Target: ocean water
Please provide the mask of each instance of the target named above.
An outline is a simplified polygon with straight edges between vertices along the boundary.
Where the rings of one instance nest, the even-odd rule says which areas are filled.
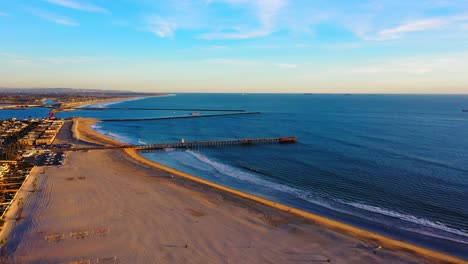
[[[35,107],[32,107],[27,109],[21,110],[0,110],[0,119],[18,118],[19,119],[40,118],[44,118],[48,117],[48,113],[51,109]]]
[[[250,146],[185,150],[172,150],[141,154],[150,159],[211,181],[399,239],[467,258],[468,238],[468,114],[461,111],[468,108],[468,95],[345,95],[201,94],[178,94],[174,96],[146,98],[113,104],[112,107],[241,109],[249,111],[261,111],[260,115],[251,115],[148,121],[104,122],[96,124],[95,129],[102,133],[128,143],[153,143],[186,140],[231,139],[253,137],[297,136],[297,144]],[[188,115],[191,111],[99,111],[82,110],[58,114],[63,117],[74,115],[103,118],[139,118]]]

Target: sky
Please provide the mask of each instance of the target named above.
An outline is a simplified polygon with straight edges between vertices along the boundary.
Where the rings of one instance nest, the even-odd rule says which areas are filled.
[[[0,0],[0,87],[60,87],[127,90],[153,92],[199,92],[318,93],[427,93],[468,94],[468,0],[243,0]]]

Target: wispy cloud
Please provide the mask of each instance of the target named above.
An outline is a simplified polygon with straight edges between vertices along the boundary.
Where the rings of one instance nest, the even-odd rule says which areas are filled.
[[[274,31],[275,21],[276,18],[281,9],[287,5],[287,0],[218,0],[219,1],[226,2],[230,4],[242,4],[255,9],[256,18],[259,23],[259,28],[255,29],[246,29],[231,31],[229,32],[223,31],[207,33],[198,36],[202,39],[212,40],[219,39],[229,39],[233,40],[238,39],[244,39],[261,37],[269,35]],[[216,0],[208,0],[208,3],[215,2]]]
[[[396,39],[401,37],[403,34],[413,32],[422,31],[435,30],[440,29],[448,23],[448,21],[443,19],[427,19],[425,20],[411,21],[403,24],[396,27],[382,30],[377,33],[377,39],[380,40]]]
[[[49,21],[54,23],[63,25],[68,26],[79,26],[80,24],[72,19],[67,17],[49,12],[41,9],[33,8],[27,8],[31,14],[38,17]]]
[[[412,33],[429,31],[444,30],[451,30],[463,27],[462,23],[465,21],[468,21],[468,16],[460,15],[454,15],[456,16],[442,17],[431,18],[416,20],[408,21],[400,24],[400,25],[390,28],[383,29],[376,32],[374,36],[370,36],[362,31],[357,33],[361,38],[367,40],[372,40],[381,41],[397,39],[401,38],[408,34]]]
[[[177,28],[176,24],[170,21],[159,16],[152,16],[148,18],[147,19],[147,25],[145,28],[145,30],[150,32],[162,38],[171,37],[173,37],[175,32]]]
[[[272,65],[279,68],[288,69],[294,69],[298,67],[298,65],[297,64],[285,63],[275,63]]]
[[[25,67],[37,67],[41,65],[39,64],[34,62],[29,58],[15,54],[11,53],[0,53],[0,57],[2,60],[2,61],[12,65],[20,66]]]
[[[208,63],[217,64],[227,65],[240,66],[255,66],[259,65],[259,63],[255,61],[251,60],[241,59],[219,58],[214,58],[210,59],[206,59],[202,62]]]
[[[89,3],[80,2],[72,0],[44,0],[44,1],[57,5],[73,9],[78,10],[89,12],[109,13],[109,11],[103,8],[93,4]]]
[[[324,45],[324,48],[331,50],[336,50],[341,51],[358,49],[366,46],[362,43],[358,42],[343,42],[341,43]]]
[[[221,45],[209,45],[211,46],[207,46],[203,48],[204,50],[215,51],[224,50],[229,49],[229,46]]]
[[[296,64],[291,63],[275,62],[269,62],[257,60],[242,59],[222,58],[212,58],[210,59],[206,59],[202,62],[213,64],[228,65],[232,66],[247,67],[271,67],[285,69],[294,69],[298,67],[298,65]]]
[[[435,72],[447,71],[452,72],[458,71],[460,69],[464,68],[463,65],[468,55],[468,53],[461,53],[461,54],[442,57],[422,58],[406,58],[390,60],[379,64],[356,68],[351,70],[351,73],[366,74],[398,74],[417,75],[432,74]]]
[[[259,29],[259,30],[239,32],[219,32],[207,33],[200,35],[199,39],[212,40],[217,40],[221,39],[228,40],[234,40],[245,39],[261,37],[269,35],[271,31],[267,29]]]
[[[10,53],[0,53],[0,58],[9,63],[15,65],[34,67],[37,67],[49,65],[62,65],[83,64],[101,62],[109,62],[117,60],[112,58],[89,56],[82,56],[60,57],[35,57],[25,56],[20,54]]]
[[[74,56],[70,57],[52,57],[40,58],[39,60],[43,61],[47,63],[55,64],[59,65],[66,64],[84,64],[89,63],[104,62],[108,62],[115,61],[115,59],[111,58],[100,57],[90,56]]]
[[[5,13],[0,11],[0,17],[4,17],[11,16],[7,13]]]
[[[408,65],[402,64],[400,65],[384,65],[372,66],[360,68],[355,69],[350,72],[355,73],[370,74],[393,73],[416,74],[425,74],[429,73],[433,71],[433,69],[425,66],[426,65]]]

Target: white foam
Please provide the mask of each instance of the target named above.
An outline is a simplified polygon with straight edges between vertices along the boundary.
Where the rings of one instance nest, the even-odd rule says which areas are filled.
[[[167,95],[155,96],[158,97],[169,97],[178,96],[175,94],[165,94]]]
[[[132,139],[128,137],[115,133],[111,132],[107,132],[107,135],[112,138],[124,143],[131,144],[132,144]]]
[[[212,173],[214,172],[212,167],[208,164],[201,162],[197,161],[195,157],[185,152],[181,152],[175,149],[170,148],[172,149],[166,149],[166,152],[169,152],[168,155],[173,158],[175,159],[182,164],[193,168],[207,172]],[[218,175],[213,175],[216,176]]]
[[[132,144],[133,140],[129,137],[124,136],[119,134],[108,131],[104,129],[96,123],[90,127],[97,132],[103,135],[107,136],[116,140],[123,143]]]
[[[76,108],[84,108],[88,107],[97,108],[104,108],[108,106],[124,102],[128,102],[140,100],[148,98],[159,97],[166,97],[166,95],[162,95],[164,96],[148,96],[132,98],[123,100],[108,102],[93,104],[82,105]]]
[[[319,202],[311,199],[312,195],[304,190],[277,183],[262,179],[257,175],[252,172],[247,172],[242,170],[210,159],[202,154],[198,153],[189,150],[185,151],[191,154],[199,160],[205,163],[210,165],[218,172],[236,179],[270,189],[289,194],[314,203],[324,206],[327,206]]]
[[[213,160],[199,153],[189,150],[185,151],[200,161],[211,166],[217,172],[223,175],[227,176],[265,188],[271,189],[297,197],[311,203],[339,212],[349,214],[356,214],[355,210],[351,210],[346,208],[337,208],[333,203],[350,206],[369,212],[392,217],[422,226],[468,238],[468,233],[447,226],[442,223],[432,221],[414,216],[392,211],[379,207],[354,202],[346,202],[336,199],[327,201],[319,197],[308,191],[293,187],[269,181],[261,178],[252,172],[247,172],[242,170]],[[405,228],[408,230],[430,236],[443,238],[463,243],[468,243],[468,239],[464,240],[438,235],[433,232],[417,228]],[[371,221],[376,221],[370,216],[360,213],[358,216]],[[188,160],[185,164],[197,168],[201,168]]]
[[[389,210],[376,206],[369,205],[360,203],[346,203],[346,204],[357,208],[376,213],[396,218],[423,226],[440,230],[450,233],[466,237],[468,238],[468,233],[461,230],[456,229],[449,227],[444,224],[439,222],[435,222],[422,218]],[[426,232],[427,235],[434,235],[436,234]],[[468,243],[468,241],[460,241],[458,242]],[[413,230],[419,232],[422,230]]]
[[[101,103],[93,104],[81,106],[79,108],[93,107],[94,108],[104,108],[108,106],[124,102],[127,102],[134,101],[146,98],[148,97],[136,97],[138,98],[134,98],[123,100],[116,101]]]
[[[102,127],[98,124],[100,123],[93,123],[95,124],[91,125],[91,128],[96,131],[100,129],[102,129]]]

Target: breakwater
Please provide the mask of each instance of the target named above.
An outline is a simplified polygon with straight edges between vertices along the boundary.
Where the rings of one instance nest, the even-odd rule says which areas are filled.
[[[91,110],[95,111],[120,110],[135,110],[156,111],[188,111],[219,112],[246,112],[246,110],[232,109],[213,109],[191,108],[137,108],[131,107],[133,108],[113,107],[98,108],[96,107],[77,107],[71,109],[80,110]]]
[[[197,115],[177,116],[165,117],[145,118],[126,118],[106,119],[101,119],[101,121],[112,122],[118,122],[139,121],[144,121],[161,120],[176,119],[197,118],[215,117],[226,116],[247,115],[261,114],[259,113],[261,112],[238,112],[234,113],[229,113],[215,114]]]

